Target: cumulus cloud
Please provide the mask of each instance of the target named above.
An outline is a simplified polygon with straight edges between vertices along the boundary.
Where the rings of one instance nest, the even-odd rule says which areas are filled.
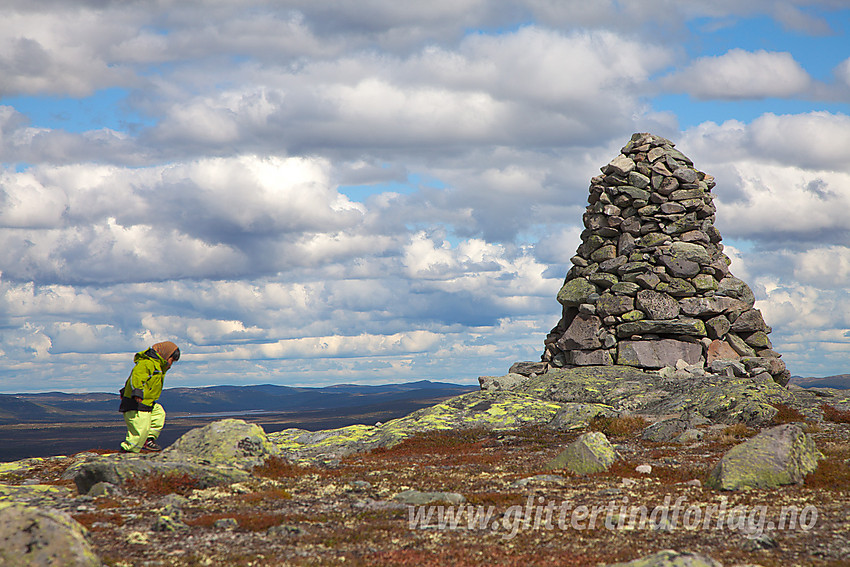
[[[823,346],[825,365],[839,365],[846,339],[847,223],[850,127],[846,113],[816,111],[708,121],[681,133],[678,114],[649,98],[661,93],[687,93],[694,99],[716,101],[837,96],[850,85],[847,62],[836,61],[833,89],[814,81],[793,52],[733,49],[720,56],[682,59],[696,44],[692,24],[735,27],[764,14],[792,29],[823,35],[823,21],[800,2],[624,2],[444,0],[425,3],[378,0],[332,4],[303,0],[220,3],[169,0],[161,3],[46,2],[10,1],[0,28],[0,96],[37,94],[76,99],[113,87],[128,94],[119,104],[140,118],[131,126],[67,132],[8,104],[0,104],[0,347],[4,361],[0,389],[76,389],[80,382],[114,391],[113,375],[125,375],[133,352],[159,340],[176,340],[186,353],[175,373],[186,384],[279,382],[308,385],[347,381],[398,381],[424,378],[473,382],[478,375],[504,372],[514,360],[537,360],[544,335],[561,316],[555,296],[579,243],[589,182],[636,130],[668,136],[705,171],[716,176],[717,224],[725,238],[734,273],[750,282],[788,360],[802,369],[818,369],[811,345]]]
[[[722,100],[755,99],[771,97],[788,97],[802,93],[811,86],[811,80],[807,72],[796,62],[791,54],[786,52],[770,52],[763,50],[749,52],[739,48],[735,48],[720,56],[698,58],[681,71],[675,73],[664,81],[666,86],[673,90],[686,93],[699,99],[718,99]]]

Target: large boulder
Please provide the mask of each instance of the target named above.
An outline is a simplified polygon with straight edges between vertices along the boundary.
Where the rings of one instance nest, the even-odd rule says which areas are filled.
[[[781,485],[802,483],[805,476],[816,469],[818,460],[823,458],[812,439],[796,424],[784,424],[763,431],[751,439],[734,447],[724,455],[709,475],[708,486],[725,490],[737,490],[751,488],[773,488]]]
[[[570,444],[556,457],[544,466],[544,470],[558,470],[565,469],[578,474],[588,474],[607,471],[616,459],[616,451],[603,433],[596,431],[583,434]]]
[[[190,455],[208,463],[215,464],[219,463],[242,466],[244,468],[249,468],[259,463],[269,456],[279,454],[279,449],[274,443],[270,442],[265,432],[260,426],[238,419],[224,419],[192,430],[183,435],[162,453],[166,458],[176,454]]]
[[[0,565],[43,567],[98,567],[102,565],[86,537],[85,529],[65,513],[54,510],[32,507],[19,504],[0,504]]]

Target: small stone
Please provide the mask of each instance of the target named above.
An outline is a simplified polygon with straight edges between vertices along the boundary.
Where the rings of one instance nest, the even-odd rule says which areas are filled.
[[[568,281],[562,287],[558,294],[557,299],[561,304],[567,307],[572,306],[577,306],[582,303],[586,303],[588,296],[597,292],[597,288],[595,285],[583,278],[577,278]]]
[[[627,296],[618,296],[603,294],[596,304],[597,312],[603,317],[610,315],[621,315],[634,309],[634,298]]]
[[[652,472],[652,468],[650,465],[646,464],[641,464],[643,465],[638,465],[635,470],[637,473],[644,474],[649,474]]]
[[[636,165],[633,160],[624,155],[621,154],[615,158],[603,169],[603,173],[611,173],[623,176],[627,175],[635,169]]]
[[[679,304],[674,298],[666,294],[650,290],[642,290],[637,293],[637,299],[636,304],[638,308],[647,314],[650,319],[659,320],[675,319],[679,314]]]

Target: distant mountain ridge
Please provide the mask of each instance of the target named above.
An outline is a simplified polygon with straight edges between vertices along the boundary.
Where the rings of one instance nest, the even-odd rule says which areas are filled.
[[[850,389],[850,374],[842,374],[826,377],[809,377],[791,376],[790,383],[806,388],[819,387],[841,389]]]
[[[478,385],[463,385],[423,380],[417,382],[380,385],[365,385],[343,384],[317,388],[281,386],[268,384],[247,386],[217,386],[198,388],[166,388],[159,400],[170,415],[181,414],[204,414],[255,410],[279,412],[377,408],[391,407],[425,398],[430,399],[455,396],[478,389]],[[0,424],[39,423],[58,421],[100,421],[107,415],[113,415],[118,411],[119,394],[101,393],[70,394],[59,392],[30,394],[0,394]]]

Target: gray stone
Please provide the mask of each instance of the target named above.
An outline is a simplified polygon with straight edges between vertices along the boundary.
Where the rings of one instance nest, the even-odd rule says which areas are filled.
[[[68,468],[63,475],[62,479],[74,481],[80,494],[87,494],[92,487],[101,482],[120,485],[135,478],[158,474],[184,474],[194,479],[197,487],[202,488],[243,482],[249,478],[249,473],[243,468],[223,464],[211,465],[199,458],[174,452],[167,454],[163,453],[154,455],[118,454],[96,456]]]
[[[561,431],[566,431],[584,428],[594,417],[614,417],[616,413],[611,407],[604,404],[573,402],[566,402],[551,421],[545,426],[549,429],[553,429]]]
[[[622,256],[627,256],[633,252],[636,246],[634,236],[627,232],[625,232],[620,235],[618,242],[618,254]]]
[[[756,309],[749,309],[735,319],[731,326],[731,330],[740,334],[767,330],[768,328],[764,321],[760,310]]]
[[[687,278],[692,277],[700,272],[700,265],[693,261],[683,258],[679,258],[672,256],[662,255],[659,261],[674,278]]]
[[[633,171],[628,174],[628,180],[631,185],[639,189],[643,189],[650,184],[650,178],[643,174],[636,171]]]
[[[675,297],[689,297],[694,295],[696,291],[695,287],[685,279],[679,278],[670,278],[670,280],[666,282],[663,281],[656,286],[656,291],[667,293]]]
[[[575,307],[582,303],[588,302],[588,298],[591,294],[595,294],[598,290],[595,285],[583,278],[577,278],[568,281],[563,285],[557,296],[557,300],[563,305],[567,307]]]
[[[734,447],[724,455],[709,476],[708,486],[724,490],[738,490],[750,488],[774,488],[781,485],[792,484],[802,484],[806,475],[815,470],[820,459],[824,458],[817,448],[813,440],[796,424],[784,424],[763,431],[751,439]]]
[[[722,564],[708,556],[691,552],[679,552],[671,550],[664,550],[652,555],[637,559],[629,562],[610,564],[605,567],[722,567]]]
[[[670,254],[676,258],[681,258],[695,262],[699,264],[707,264],[711,262],[711,256],[704,246],[694,243],[688,242],[676,241],[671,244],[669,248]]]
[[[600,288],[605,289],[609,288],[620,281],[614,274],[603,272],[599,272],[587,276],[587,280]]]
[[[660,278],[656,274],[652,272],[647,272],[639,274],[635,277],[635,282],[641,286],[648,289],[655,289],[660,282]]]
[[[393,496],[393,500],[409,506],[419,506],[438,503],[447,503],[451,505],[463,504],[466,500],[462,494],[451,492],[426,492],[410,489],[401,492]]]
[[[528,376],[515,373],[510,373],[504,376],[482,376],[478,378],[479,384],[481,390],[509,390],[528,379]]]
[[[740,300],[745,303],[748,307],[752,307],[755,301],[754,294],[746,283],[735,277],[730,276],[722,279],[719,284],[716,294],[721,296],[725,296]]]
[[[163,456],[167,458],[175,453],[192,456],[210,464],[226,463],[249,468],[259,464],[267,458],[278,454],[278,447],[270,442],[264,431],[260,426],[238,419],[224,419],[189,431],[162,452]]]
[[[603,294],[596,303],[597,313],[603,317],[610,315],[621,315],[633,309],[635,303],[633,298],[628,296],[619,296]]]
[[[621,281],[614,285],[610,287],[610,291],[616,294],[624,295],[635,296],[640,289],[639,285],[635,283],[625,281]]]
[[[615,245],[604,245],[596,250],[590,254],[590,259],[594,262],[602,262],[613,259],[617,256],[617,249]]]
[[[724,337],[729,332],[731,325],[727,318],[722,315],[718,315],[707,320],[705,324],[708,337],[712,339],[718,339]]]
[[[666,294],[650,290],[642,290],[637,293],[636,306],[641,310],[647,314],[650,319],[655,320],[660,320],[675,319],[679,314],[679,306],[678,301]]]
[[[581,403],[603,404],[613,412],[649,415],[687,415],[695,425],[694,418],[703,418],[725,424],[742,423],[761,426],[769,423],[777,413],[774,403],[792,404],[793,394],[774,381],[756,381],[749,377],[725,377],[721,379],[711,374],[703,375],[691,374],[686,380],[661,377],[661,372],[646,371],[628,365],[579,367],[567,369],[551,369],[547,373],[524,382],[513,395],[526,394],[542,400],[549,400],[561,404],[572,402]]]
[[[733,332],[726,333],[725,339],[734,350],[742,357],[755,357],[755,352],[746,342]]]
[[[517,362],[512,365],[509,370],[509,374],[519,374],[525,376],[530,376],[543,373],[547,370],[546,364],[542,362],[526,361],[520,361],[522,362]]]
[[[544,470],[556,470],[565,469],[578,474],[589,474],[608,470],[616,459],[616,451],[603,433],[594,431],[582,435],[568,446],[556,457],[544,466]]]
[[[622,255],[620,255],[612,259],[604,261],[600,263],[599,268],[602,272],[615,273],[622,266],[628,261],[628,258]]]
[[[0,505],[0,565],[17,566],[84,567],[98,567],[102,565],[86,537],[86,529],[63,512],[18,504]]]
[[[635,335],[650,334],[673,335],[706,336],[705,324],[700,319],[677,319],[675,320],[646,320],[624,323],[617,326],[617,336],[622,338]]]
[[[767,334],[762,331],[757,331],[745,337],[744,338],[745,343],[755,349],[772,349],[772,344]]]
[[[607,349],[602,348],[593,350],[572,350],[565,352],[566,359],[566,363],[578,366],[609,366],[613,364],[613,358]]]
[[[668,196],[677,190],[679,186],[678,180],[674,178],[670,177],[664,177],[661,181],[657,190],[661,195]]]
[[[746,309],[746,304],[736,299],[728,297],[723,297],[714,296],[710,297],[692,297],[679,300],[680,307],[683,313],[692,316],[707,317]]]
[[[641,437],[644,440],[656,442],[670,442],[689,428],[690,424],[688,420],[677,418],[672,418],[657,422],[651,425],[644,430]]]
[[[573,320],[565,332],[556,344],[563,350],[582,349],[594,349],[598,348],[602,345],[598,337],[601,326],[601,321],[599,317],[588,315],[579,314]]]
[[[703,293],[709,291],[715,291],[718,287],[718,282],[711,274],[699,273],[690,280],[698,293]]]
[[[633,160],[622,154],[620,154],[615,158],[603,169],[603,173],[612,173],[618,175],[625,176],[634,170],[636,165]]]
[[[661,203],[660,208],[661,212],[665,214],[676,214],[685,212],[685,208],[682,204],[675,202],[666,202],[662,204]]]
[[[675,366],[679,360],[683,360],[688,364],[696,364],[700,362],[702,354],[701,344],[669,339],[647,341],[621,341],[618,346],[617,364],[642,368],[657,369],[667,366]]]

